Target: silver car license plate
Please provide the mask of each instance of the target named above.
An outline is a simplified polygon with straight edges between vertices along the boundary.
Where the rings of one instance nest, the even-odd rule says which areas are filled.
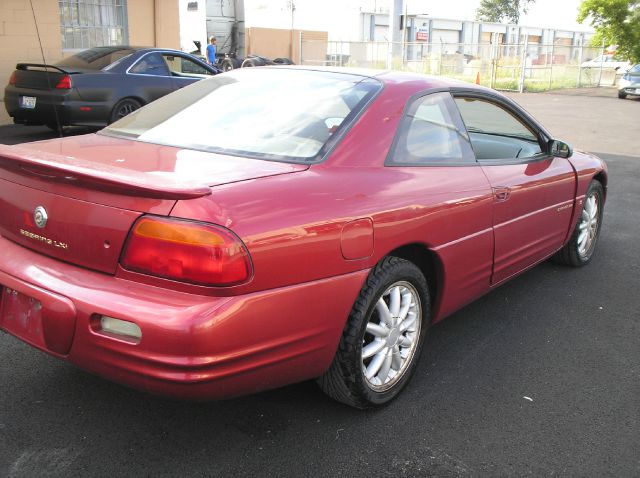
[[[20,99],[20,106],[21,108],[30,109],[34,109],[36,106],[36,97],[26,96],[21,96]]]

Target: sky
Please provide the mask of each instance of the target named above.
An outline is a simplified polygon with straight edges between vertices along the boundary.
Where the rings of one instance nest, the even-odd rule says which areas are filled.
[[[535,2],[529,5],[529,12],[521,18],[520,24],[525,26],[542,27],[582,31],[591,29],[589,25],[579,25],[576,20],[580,0],[535,0]],[[438,18],[452,18],[468,20],[475,20],[475,13],[481,0],[456,0],[444,1],[422,0],[405,0],[411,9],[419,9],[423,7],[430,16]],[[384,3],[386,0],[378,0]]]
[[[357,23],[361,11],[373,11],[374,6],[385,8],[389,8],[394,0],[292,0],[296,6],[294,28],[329,31],[332,37],[339,40],[340,33],[352,30]],[[577,13],[581,0],[535,0],[529,7],[529,13],[521,18],[520,24],[524,26],[552,28],[566,30],[593,31],[589,25],[581,25],[576,22]],[[480,0],[404,0],[409,13],[423,13],[435,18],[441,18],[463,20],[474,20]],[[291,28],[290,0],[244,0],[248,26],[256,26],[278,28]]]

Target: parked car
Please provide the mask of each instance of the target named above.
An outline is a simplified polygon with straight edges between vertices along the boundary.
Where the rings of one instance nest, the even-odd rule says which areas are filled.
[[[29,63],[18,63],[5,90],[5,107],[15,123],[30,125],[46,125],[53,129],[71,125],[104,126],[169,93],[204,78],[217,74],[220,70],[187,53],[167,49],[119,46],[115,47],[98,47],[82,51],[53,65]]]
[[[428,328],[473,300],[550,257],[573,267],[590,262],[601,229],[607,186],[607,168],[603,161],[557,140],[514,101],[490,89],[452,80],[398,72],[280,67],[237,69],[198,83],[153,102],[97,133],[0,148],[0,240],[1,328],[33,346],[103,377],[150,392],[190,399],[220,399],[316,378],[327,395],[360,409],[381,405],[397,396],[416,369]],[[225,115],[212,114],[223,102]]]
[[[629,61],[624,60],[618,56],[610,55],[603,55],[591,60],[583,62],[581,65],[582,68],[601,68],[613,69],[622,73],[627,71],[631,65]]]
[[[640,96],[640,63],[636,64],[627,71],[619,81],[618,88],[618,98],[624,99],[628,96]]]

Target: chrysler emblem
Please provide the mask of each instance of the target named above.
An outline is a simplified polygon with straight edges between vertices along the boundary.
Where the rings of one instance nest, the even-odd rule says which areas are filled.
[[[34,221],[37,227],[39,228],[43,228],[47,225],[48,216],[45,208],[41,206],[39,206],[35,209],[34,214]]]

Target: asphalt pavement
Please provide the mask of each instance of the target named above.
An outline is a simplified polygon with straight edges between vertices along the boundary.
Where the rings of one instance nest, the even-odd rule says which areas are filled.
[[[0,477],[233,476],[543,476],[640,477],[640,256],[637,245],[640,234],[640,100],[618,100],[613,89],[541,94],[512,95],[558,137],[605,157],[610,169],[609,192],[601,237],[591,264],[578,270],[545,262],[470,305],[430,330],[416,376],[400,398],[381,410],[361,412],[326,399],[312,381],[226,402],[184,403],[151,396],[97,378],[35,350],[12,337],[0,333]],[[0,127],[0,142],[13,143],[53,136],[43,128]]]

